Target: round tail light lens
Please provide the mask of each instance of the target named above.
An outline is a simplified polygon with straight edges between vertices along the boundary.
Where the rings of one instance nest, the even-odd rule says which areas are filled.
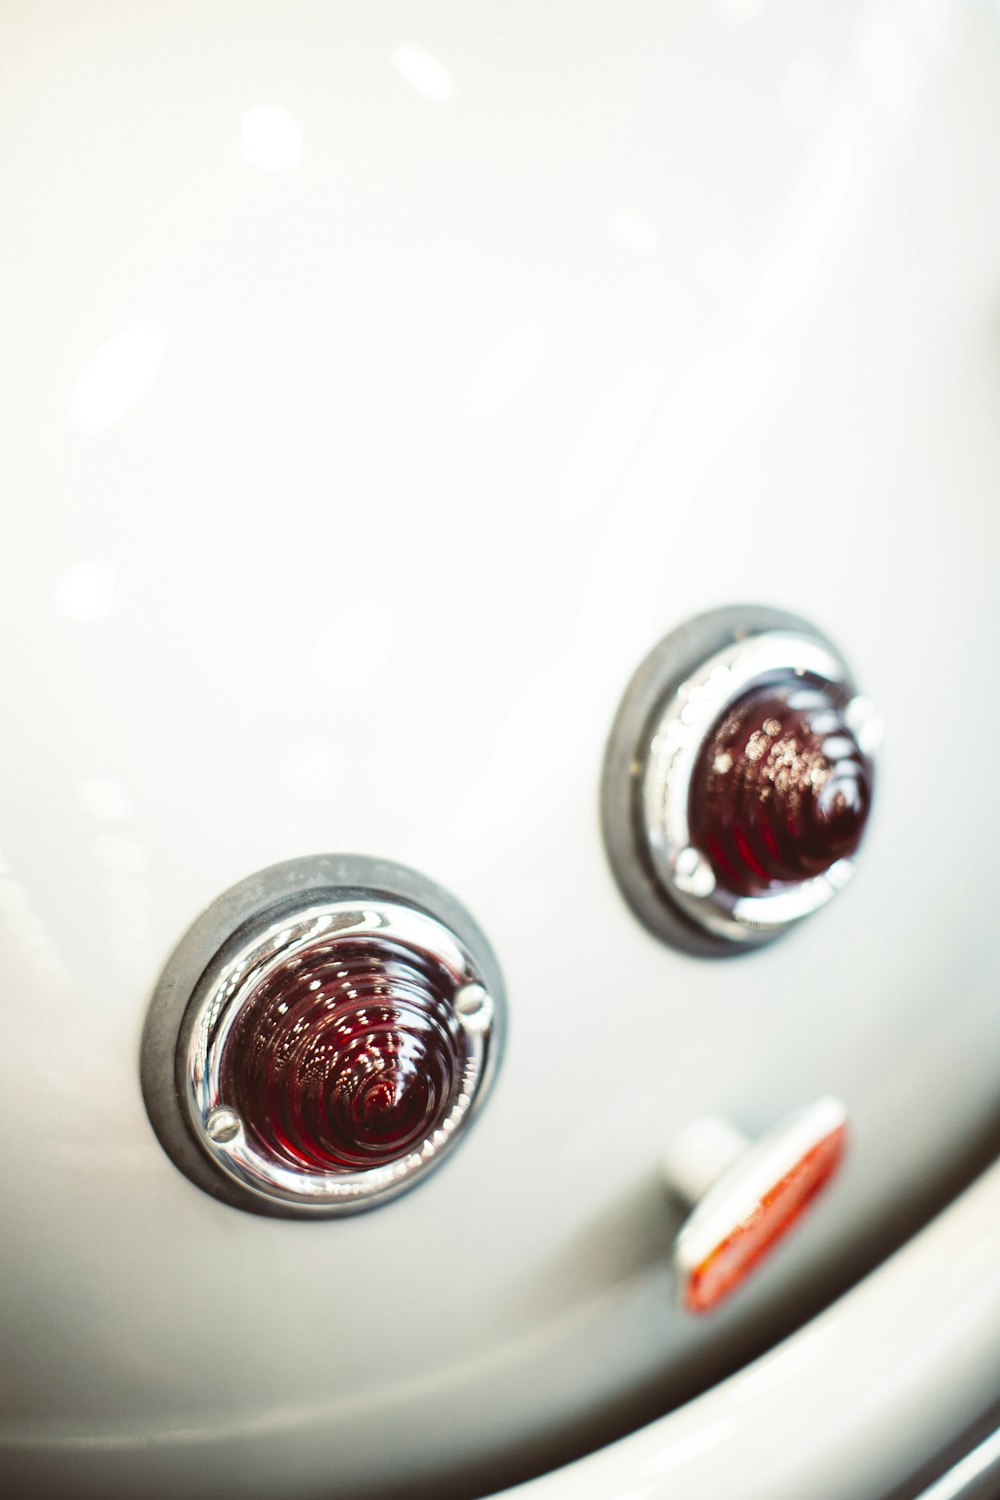
[[[777,610],[743,605],[698,616],[664,638],[641,664],[623,698],[607,747],[602,788],[602,826],[611,866],[631,907],[653,932],[677,946],[706,955],[743,951],[773,938],[827,903],[849,880],[872,800],[872,755],[878,723],[868,700],[858,695],[848,668],[834,646],[807,622]]]
[[[305,947],[248,990],[222,1049],[219,1070],[220,1094],[239,1116],[260,1151],[298,1171],[351,1173],[397,1162],[432,1137],[455,1106],[470,1058],[468,1041],[452,1002],[454,984],[443,965],[423,951],[381,938],[334,938]]]
[[[264,1212],[317,1215],[359,1210],[387,1200],[422,1178],[454,1147],[482,1100],[495,1070],[502,1005],[500,974],[485,939],[456,901],[412,871],[356,857],[299,861],[264,872],[221,898],[189,933],[167,966],[151,1008],[143,1049],[144,1090],[151,1118],[170,1154],[201,1185],[232,1202]],[[168,1046],[176,1078],[174,1114],[161,1084]]]
[[[809,683],[790,673],[784,680],[753,690],[739,698],[704,739],[691,782],[688,818],[692,844],[706,854],[717,880],[735,893],[754,896],[780,885],[813,879],[856,851],[872,800],[868,764],[842,712],[842,697],[823,682]]]

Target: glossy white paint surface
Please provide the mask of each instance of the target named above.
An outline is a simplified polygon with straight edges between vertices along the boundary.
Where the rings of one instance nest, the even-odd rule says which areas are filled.
[[[37,1488],[57,1473],[103,1493],[176,1495],[191,1475],[212,1474],[215,1494],[382,1493],[403,1462],[416,1483],[461,1466],[529,1463],[696,1389],[826,1285],[929,1186],[946,1182],[997,1119],[997,956],[990,770],[1000,730],[996,679],[1000,349],[1000,22],[990,5],[870,0],[828,7],[677,2],[668,6],[252,6],[8,5],[0,16],[3,404],[2,739],[0,1238],[0,1444]],[[368,1217],[316,1226],[250,1219],[203,1196],[163,1156],[141,1108],[136,1052],[147,999],[168,951],[202,906],[257,867],[314,850],[369,852],[411,864],[454,890],[487,929],[508,979],[511,1037],[497,1089],[468,1143],[418,1192]],[[600,844],[595,798],[604,743],[623,686],[652,643],[694,611],[746,598],[802,612],[832,635],[886,720],[876,814],[856,882],[829,910],[770,950],[718,965],[672,954],[640,930],[614,888]],[[663,1145],[691,1117],[717,1111],[751,1134],[828,1090],[848,1103],[853,1145],[839,1181],[759,1280],[709,1324],[676,1314],[666,1269],[675,1216],[655,1180]]]
[[[1000,1167],[995,1167],[940,1218],[838,1303],[772,1352],[666,1418],[580,1462],[504,1494],[511,1500],[729,1500],[800,1500],[803,1493],[822,1494],[825,1500],[852,1500],[883,1495],[940,1453],[980,1409],[984,1392],[997,1393],[997,1325],[1000,1318]]]

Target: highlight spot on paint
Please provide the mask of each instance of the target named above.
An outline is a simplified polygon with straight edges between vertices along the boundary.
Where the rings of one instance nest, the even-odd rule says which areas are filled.
[[[534,324],[523,324],[504,337],[486,358],[472,379],[466,398],[467,407],[473,415],[484,417],[495,415],[530,381],[548,350],[548,340],[544,332]]]
[[[659,235],[654,225],[640,211],[624,208],[614,214],[609,222],[609,227],[613,236],[628,247],[646,253],[655,250],[659,242]]]
[[[112,778],[94,775],[83,780],[78,786],[78,799],[81,809],[99,822],[117,822],[126,820],[132,813],[131,800],[125,786]]]
[[[115,580],[113,571],[108,565],[97,562],[83,562],[70,567],[58,580],[55,591],[55,605],[65,617],[81,624],[106,617],[112,612]]]
[[[164,347],[163,327],[154,316],[135,321],[106,341],[88,361],[76,383],[71,400],[71,420],[79,432],[94,435],[112,426],[143,400],[152,385],[161,364]]]
[[[273,172],[295,170],[302,162],[304,151],[304,142],[301,130],[287,109],[277,104],[259,104],[245,110],[241,117],[242,156],[251,164],[264,171]]]
[[[445,103],[457,93],[457,85],[451,73],[443,63],[416,43],[402,43],[391,55],[391,63],[399,75],[414,91],[431,100]]]

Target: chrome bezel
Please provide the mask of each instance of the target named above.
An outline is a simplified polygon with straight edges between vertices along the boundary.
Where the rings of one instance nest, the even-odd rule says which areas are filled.
[[[440,1124],[416,1149],[394,1163],[357,1171],[315,1173],[296,1170],[259,1149],[221,1089],[221,1063],[228,1037],[246,1001],[284,963],[345,939],[380,938],[434,959],[452,981],[452,1004],[463,989],[483,983],[470,955],[441,923],[411,908],[387,902],[360,903],[348,900],[318,904],[269,924],[264,931],[208,971],[195,995],[186,1045],[180,1058],[185,1104],[197,1141],[216,1166],[244,1187],[275,1201],[327,1212],[385,1201],[426,1174],[453,1145],[486,1080],[489,1065],[492,1001],[485,992],[476,1013],[477,1025],[466,1024],[460,1005],[455,1011],[467,1037],[467,1060],[458,1098]],[[211,1127],[225,1110],[225,1127],[221,1132]]]
[[[162,1145],[185,1174],[208,1192],[236,1206],[273,1216],[318,1218],[355,1213],[389,1201],[423,1179],[449,1155],[480,1108],[495,1075],[503,1036],[504,999],[501,973],[487,941],[465,909],[439,886],[405,867],[360,856],[315,856],[273,867],[247,879],[218,899],[186,934],[165,967],[149,1009],[142,1044],[142,1082],[147,1111]],[[267,1152],[244,1127],[234,1102],[223,1096],[220,1067],[226,1042],[242,1007],[279,966],[320,947],[363,937],[384,940],[432,960],[451,988],[450,1000],[467,1042],[464,1074],[448,1113],[424,1139],[397,1161],[354,1172],[301,1172]]]
[[[622,700],[608,743],[602,783],[602,824],[608,856],[622,892],[646,927],[676,946],[705,956],[733,954],[762,945],[827,904],[853,877],[854,859],[841,859],[822,875],[750,897],[721,888],[705,856],[691,844],[688,820],[690,789],[701,746],[728,708],[747,691],[793,674],[833,688],[866,756],[873,748],[879,730],[870,704],[857,696],[848,666],[828,640],[801,618],[758,605],[715,610],[690,620],[659,643],[640,666]]]
[[[731,704],[748,691],[790,671],[803,678],[825,683],[850,695],[846,668],[830,647],[817,640],[791,632],[774,631],[731,644],[706,659],[683,681],[664,707],[648,745],[641,791],[646,841],[655,874],[666,894],[694,921],[716,936],[738,942],[754,936],[773,935],[825,905],[852,878],[853,861],[841,858],[822,875],[777,890],[756,895],[737,895],[716,884],[706,869],[700,891],[696,869],[683,855],[691,846],[687,819],[691,782],[702,743]]]

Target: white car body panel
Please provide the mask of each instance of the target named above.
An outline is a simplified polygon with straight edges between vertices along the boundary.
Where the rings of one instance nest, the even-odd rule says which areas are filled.
[[[828,7],[681,0],[667,7],[381,5],[9,7],[0,19],[4,276],[5,535],[0,968],[7,1045],[1,1051],[0,1470],[71,1493],[265,1495],[469,1494],[527,1478],[685,1401],[681,1409],[526,1496],[791,1495],[818,1454],[837,1494],[873,1495],[925,1448],[997,1394],[996,1181],[984,1183],[813,1330],[715,1390],[705,1389],[840,1291],[990,1156],[1000,1131],[995,779],[1000,463],[1000,19],[991,5],[870,0]],[[202,907],[252,870],[321,850],[366,852],[409,864],[453,890],[487,931],[507,978],[510,1040],[494,1093],[455,1158],[407,1198],[347,1222],[304,1224],[244,1216],[193,1188],[162,1151],[143,1112],[137,1057],[145,1009],[166,955]],[[608,728],[633,669],[659,637],[697,611],[750,599],[804,614],[833,638],[885,719],[875,809],[852,888],[779,944],[735,961],[694,960],[655,942],[621,901],[601,846],[596,792]],[[667,1268],[678,1217],[656,1179],[665,1141],[691,1117],[715,1110],[751,1134],[828,1091],[847,1103],[852,1145],[838,1180],[759,1276],[711,1320],[677,1311]],[[816,1430],[777,1454],[765,1485],[754,1456],[779,1423]],[[866,1375],[853,1364],[868,1315],[887,1329]],[[941,1254],[977,1269],[941,1283]],[[805,1379],[788,1350],[821,1350]]]

